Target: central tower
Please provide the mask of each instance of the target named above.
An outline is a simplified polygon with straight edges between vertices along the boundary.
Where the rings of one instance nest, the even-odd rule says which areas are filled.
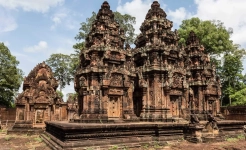
[[[151,6],[151,7],[146,16],[144,21],[140,27],[141,33],[137,38],[135,42],[136,48],[134,52],[134,56],[136,67],[138,71],[138,85],[135,99],[137,99],[136,103],[142,103],[142,107],[139,112],[141,120],[146,121],[164,121],[171,118],[180,118],[181,112],[181,106],[185,107],[185,99],[183,95],[186,91],[188,87],[185,77],[186,71],[184,68],[184,57],[186,54],[184,50],[178,47],[178,36],[177,31],[171,31],[172,25],[173,27],[173,22],[165,18],[167,17],[166,13],[160,8],[160,4],[155,0]]]
[[[80,57],[81,60],[79,69],[77,71],[75,81],[75,89],[78,93],[78,100],[80,119],[84,122],[100,122],[98,121],[110,122],[110,120],[115,120],[124,119],[129,120],[134,119],[133,110],[133,99],[134,83],[133,79],[135,76],[134,62],[132,61],[130,49],[124,50],[125,35],[124,31],[114,19],[114,15],[110,8],[108,2],[104,2],[96,17],[96,20],[92,24],[91,30],[88,35],[85,42],[86,43],[85,48]]]

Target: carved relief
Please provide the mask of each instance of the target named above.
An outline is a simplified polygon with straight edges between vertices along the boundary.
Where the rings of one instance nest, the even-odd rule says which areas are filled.
[[[110,84],[112,86],[122,86],[122,75],[116,74],[115,74],[111,77]]]
[[[218,102],[218,97],[221,95],[220,84],[216,77],[216,70],[211,64],[209,55],[204,53],[205,47],[200,44],[199,40],[193,31],[191,31],[186,41],[186,46],[178,46],[179,36],[177,30],[172,31],[173,22],[167,19],[166,14],[157,1],[154,1],[143,22],[140,28],[141,32],[137,37],[135,42],[136,48],[132,49],[129,44],[125,43],[125,32],[121,29],[119,24],[114,20],[114,16],[107,1],[103,3],[97,15],[96,19],[92,24],[92,29],[89,33],[85,41],[85,48],[82,53],[80,68],[76,74],[76,89],[79,93],[79,97],[83,97],[84,99],[80,107],[81,111],[79,115],[85,120],[96,119],[101,115],[102,107],[108,114],[104,117],[108,119],[114,117],[120,118],[127,113],[136,111],[141,112],[140,116],[146,121],[169,117],[179,114],[178,109],[190,109],[195,110],[199,113],[210,111],[210,107],[207,107],[207,102],[212,100]],[[122,105],[113,105],[123,99]],[[94,111],[89,111],[83,110],[83,105],[87,109],[91,109]],[[134,104],[134,108],[128,108],[129,104]],[[97,95],[96,101],[92,96]],[[119,109],[116,114],[115,108]],[[99,104],[100,100],[105,101]]]
[[[62,105],[63,103],[61,99],[56,92],[56,90],[58,86],[58,82],[53,76],[51,68],[43,62],[43,63],[38,64],[29,74],[25,79],[24,82],[23,87],[24,91],[20,94],[18,96],[16,100],[17,114],[18,115],[17,120],[33,120],[34,125],[37,123],[42,123],[43,125],[45,120],[49,120],[53,116],[56,114],[52,114],[51,109],[56,105]],[[24,105],[25,109],[22,109]],[[49,113],[50,117],[47,117]],[[33,114],[35,115],[30,115]]]

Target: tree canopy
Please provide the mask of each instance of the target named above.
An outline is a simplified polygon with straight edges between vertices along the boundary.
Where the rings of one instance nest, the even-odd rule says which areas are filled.
[[[70,56],[68,55],[57,53],[59,54],[52,54],[49,59],[46,60],[46,63],[51,67],[55,77],[59,80],[60,93],[61,91],[62,93],[62,89],[72,81],[73,77],[73,76],[70,71],[71,61]]]
[[[18,91],[23,79],[23,74],[22,70],[17,67],[19,63],[19,61],[17,61],[15,56],[13,56],[8,48],[2,43],[0,43],[0,105],[5,105],[3,106],[11,107],[13,103],[14,99],[14,95],[15,97],[17,92]]]
[[[178,31],[180,37],[180,41],[178,41],[182,44],[184,44],[189,34],[192,29],[196,34],[197,36],[200,40],[201,44],[203,44],[206,49],[205,50],[212,55],[215,54],[221,54],[221,53],[229,51],[233,49],[233,45],[231,39],[230,41],[230,36],[233,32],[232,29],[227,30],[221,21],[212,21],[206,20],[208,21],[203,21],[198,18],[190,18],[192,19],[183,20]]]

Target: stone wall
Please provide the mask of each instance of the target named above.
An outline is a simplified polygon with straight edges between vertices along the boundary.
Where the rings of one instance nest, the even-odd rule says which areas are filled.
[[[246,120],[246,106],[229,106],[227,107],[221,107],[221,111],[224,116],[227,120]]]
[[[15,121],[16,117],[16,108],[0,108],[0,124],[1,128],[11,128],[13,125]]]
[[[0,119],[1,121],[10,120],[15,120],[16,116],[16,108],[0,108]]]

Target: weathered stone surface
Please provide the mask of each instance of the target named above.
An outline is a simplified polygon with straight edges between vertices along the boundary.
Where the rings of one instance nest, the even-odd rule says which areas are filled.
[[[246,124],[244,121],[225,121],[217,120],[217,116],[221,116],[219,104],[220,104],[221,87],[219,78],[216,77],[215,66],[210,63],[209,55],[204,53],[204,47],[199,44],[199,40],[192,31],[187,40],[185,47],[178,45],[178,35],[177,30],[172,31],[172,21],[166,19],[166,13],[160,7],[158,2],[154,1],[140,29],[141,33],[136,40],[136,48],[132,49],[126,43],[124,49],[124,31],[119,28],[119,24],[114,20],[114,16],[108,3],[104,2],[99,11],[86,40],[85,50],[83,50],[80,57],[81,61],[75,77],[75,89],[78,94],[78,111],[70,121],[70,123],[46,122],[46,133],[42,135],[46,143],[55,149],[64,149],[92,147],[108,148],[113,145],[118,145],[122,146],[126,144],[130,147],[134,147],[152,141],[163,141],[176,140],[183,137],[190,141],[196,142],[217,141],[223,139],[224,135],[228,134],[232,135],[243,134],[242,126]]]
[[[44,121],[59,120],[67,120],[67,115],[66,108],[67,106],[58,95],[56,92],[58,86],[58,82],[53,76],[51,68],[44,62],[42,62],[35,67],[24,80],[23,87],[23,93],[19,94],[16,100],[16,127],[23,127],[27,128],[31,125],[26,122],[31,122],[32,127],[38,126],[36,127],[45,127]],[[15,126],[12,128],[15,129]]]
[[[75,89],[78,94],[79,115],[80,115],[81,122],[107,122],[111,120],[125,119],[126,120],[133,120],[137,118],[133,110],[133,99],[135,71],[134,64],[131,54],[131,49],[124,49],[124,45],[125,37],[123,29],[120,29],[119,24],[114,20],[114,16],[108,3],[104,1],[97,15],[96,20],[92,23],[92,28],[86,39],[86,48],[81,55],[81,63],[79,68],[77,71],[75,79]]]
[[[111,122],[108,120],[117,120],[134,121],[138,120],[147,121],[175,121],[189,118],[190,112],[198,114],[199,119],[206,120],[207,114],[220,115],[220,99],[221,92],[220,85],[220,79],[216,77],[215,66],[210,63],[210,58],[208,54],[204,54],[204,47],[199,44],[199,40],[193,32],[191,32],[186,42],[186,47],[178,45],[179,36],[177,30],[173,31],[171,30],[173,22],[167,19],[166,14],[157,1],[154,1],[143,22],[140,28],[141,32],[135,42],[136,48],[132,50],[128,44],[124,47],[125,36],[123,30],[119,28],[119,24],[114,20],[114,16],[107,1],[103,3],[92,26],[92,28],[86,39],[86,48],[81,54],[81,62],[75,78],[75,89],[78,93],[78,101],[79,109],[78,114],[81,120],[76,122]]]
[[[145,122],[141,123],[113,124],[104,124],[70,123],[46,122],[46,132],[43,136],[44,139],[50,138],[51,140],[45,141],[52,147],[58,147],[62,149],[77,148],[83,148],[95,146],[100,146],[100,148],[105,147],[110,147],[113,145],[117,145],[121,146],[126,145],[129,147],[134,147],[138,145],[153,142],[161,142],[182,139],[183,137],[183,128],[188,125],[184,123],[178,123],[174,124],[170,123],[153,123]]]

